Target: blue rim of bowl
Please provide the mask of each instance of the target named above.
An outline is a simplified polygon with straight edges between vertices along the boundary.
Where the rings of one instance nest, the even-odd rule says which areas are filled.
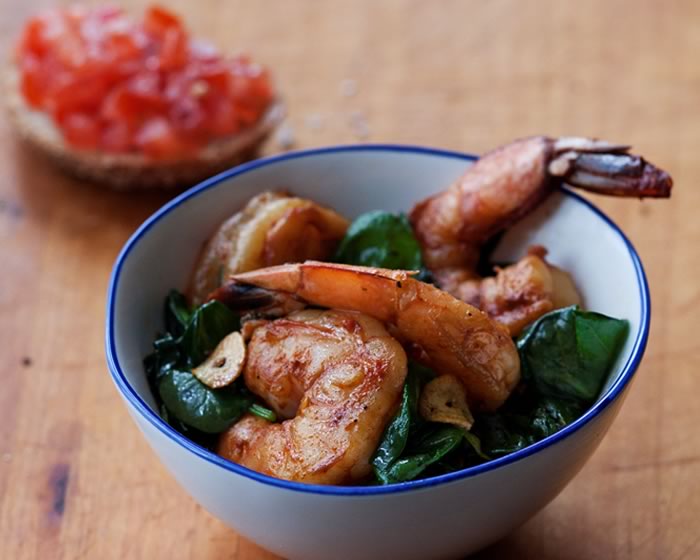
[[[191,441],[170,426],[148,406],[126,379],[117,356],[114,329],[114,309],[117,289],[123,264],[136,244],[158,221],[184,202],[228,180],[259,168],[288,160],[345,152],[399,152],[442,157],[474,162],[478,156],[452,151],[407,145],[383,144],[361,144],[357,145],[336,146],[292,152],[253,161],[223,172],[197,185],[168,202],[144,222],[124,245],[115,263],[108,287],[106,330],[106,356],[111,376],[121,393],[146,421],[171,440],[199,457],[224,469],[265,484],[293,491],[324,495],[368,496],[397,493],[440,485],[485,473],[526,458],[567,438],[605,410],[622,392],[632,378],[640,363],[647,345],[650,323],[650,299],[647,279],[639,257],[633,245],[616,224],[588,200],[563,187],[562,192],[587,207],[615,232],[626,246],[634,267],[641,300],[641,322],[630,356],[613,384],[604,395],[578,419],[558,432],[521,450],[485,463],[431,478],[381,486],[327,486],[286,481],[265,475],[228,461]]]

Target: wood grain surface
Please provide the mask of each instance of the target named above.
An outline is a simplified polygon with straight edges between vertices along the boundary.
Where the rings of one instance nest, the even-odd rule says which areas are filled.
[[[184,0],[164,3],[185,15],[193,30],[232,50],[247,50],[270,67],[287,101],[296,148],[361,141],[415,143],[478,153],[519,136],[537,133],[593,135],[630,144],[675,176],[676,188],[672,201],[643,202],[595,199],[632,238],[645,263],[653,295],[653,328],[647,354],[621,414],[592,460],[555,501],[511,536],[476,556],[483,559],[690,559],[700,557],[700,417],[695,306],[700,303],[700,188],[700,121],[700,3],[696,1],[457,1]],[[130,420],[107,372],[103,350],[105,292],[112,263],[130,233],[169,197],[164,194],[121,195],[72,181],[17,143],[3,118],[0,132],[0,559],[269,559],[274,557],[237,535],[194,503],[164,470]],[[0,0],[0,46],[7,52],[23,19],[50,2]],[[137,14],[143,3],[129,0],[125,5]],[[281,149],[272,141],[267,152]]]

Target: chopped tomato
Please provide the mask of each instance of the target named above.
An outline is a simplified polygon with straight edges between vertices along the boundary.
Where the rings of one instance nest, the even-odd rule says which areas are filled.
[[[94,112],[99,105],[101,98],[108,92],[108,86],[104,81],[97,79],[85,78],[75,74],[65,72],[50,85],[47,94],[51,96],[46,99],[45,107],[60,119],[60,115],[76,111]]]
[[[229,100],[222,96],[216,96],[206,101],[207,111],[212,117],[209,123],[209,130],[212,135],[216,137],[228,136],[237,133],[240,128],[236,112],[234,106]]]
[[[112,61],[117,64],[121,62],[127,62],[138,58],[140,53],[137,38],[130,34],[126,33],[113,33],[104,37],[103,44],[103,53],[105,58]]]
[[[70,70],[74,69],[79,71],[82,66],[86,64],[87,60],[87,52],[83,44],[79,35],[70,32],[65,34],[63,40],[53,45],[52,50],[58,61],[66,70]]]
[[[77,147],[88,149],[94,149],[98,148],[100,144],[101,134],[99,123],[91,116],[84,113],[77,112],[65,115],[60,121],[65,137],[69,142]]]
[[[197,72],[200,79],[204,81],[208,86],[208,87],[225,94],[230,90],[231,84],[231,78],[229,70],[226,65],[218,61],[212,61],[202,64],[197,68]]]
[[[145,14],[144,27],[148,32],[158,36],[163,36],[169,31],[174,29],[185,32],[183,26],[179,18],[162,7],[156,5],[150,7]]]
[[[115,121],[103,126],[101,132],[100,146],[103,150],[114,153],[125,153],[131,150],[133,146],[132,134],[129,126],[124,122]]]
[[[145,154],[155,159],[160,159],[174,157],[187,154],[189,146],[183,138],[179,137],[167,118],[158,117],[149,120],[140,128],[135,137],[136,144],[141,148]]]
[[[139,97],[143,102],[164,107],[166,103],[162,96],[161,76],[157,73],[152,73],[141,71],[131,76],[126,83],[126,89],[134,95]]]
[[[165,71],[178,69],[182,67],[186,64],[188,59],[187,42],[185,34],[180,29],[172,28],[165,31],[162,37],[162,44],[159,57],[159,65],[160,69]]]
[[[28,20],[17,46],[17,62],[20,75],[20,89],[28,104],[51,115],[67,142],[77,148],[98,149],[114,153],[139,152],[154,158],[175,158],[200,149],[218,138],[234,134],[258,121],[272,101],[274,94],[267,73],[247,57],[225,58],[211,44],[190,38],[180,19],[162,7],[154,6],[148,9],[142,23],[131,22],[120,8],[71,8],[49,11]]]
[[[203,136],[207,137],[207,117],[199,100],[190,96],[182,98],[172,105],[168,116],[174,128],[180,133],[193,139]]]
[[[32,106],[39,108],[42,104],[45,87],[45,76],[42,72],[41,65],[37,58],[29,55],[25,57],[22,61],[20,84],[20,89],[27,102]]]
[[[119,84],[112,88],[102,102],[100,116],[108,122],[124,122],[134,127],[146,118],[166,114],[169,105],[160,92],[160,81],[158,75],[142,72],[133,76],[125,83]]]
[[[18,46],[19,51],[23,53],[39,56],[43,55],[49,47],[48,41],[45,39],[44,32],[45,26],[43,21],[39,17],[34,17],[28,21],[25,27]]]

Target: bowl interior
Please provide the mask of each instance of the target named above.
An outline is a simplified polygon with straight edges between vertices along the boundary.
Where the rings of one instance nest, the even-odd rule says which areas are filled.
[[[116,365],[115,380],[127,399],[143,400],[152,410],[156,408],[143,371],[142,360],[150,351],[155,334],[163,329],[163,299],[171,288],[184,289],[202,245],[222,221],[242,206],[252,196],[264,190],[285,189],[331,207],[350,218],[370,210],[408,211],[416,201],[445,188],[462,173],[474,158],[460,154],[416,148],[384,146],[357,146],[294,153],[248,164],[218,176],[168,203],[142,226],[127,243],[114,269],[108,304],[107,346],[110,359]],[[631,376],[634,369],[630,364],[641,357],[647,332],[648,297],[644,275],[634,250],[624,236],[606,217],[577,195],[564,191],[554,194],[539,208],[509,231],[503,238],[494,255],[497,260],[513,260],[521,257],[530,244],[542,244],[548,249],[550,261],[571,272],[583,296],[586,308],[629,320],[630,334],[616,365],[611,372],[601,399],[608,398],[614,386],[624,383],[621,373]]]

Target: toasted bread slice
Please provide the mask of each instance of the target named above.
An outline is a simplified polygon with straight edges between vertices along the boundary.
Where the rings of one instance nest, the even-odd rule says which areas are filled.
[[[216,140],[186,159],[168,160],[152,160],[140,154],[112,154],[107,152],[80,150],[67,144],[50,116],[29,106],[20,91],[17,71],[10,70],[6,80],[6,99],[11,117],[19,134],[31,145],[47,156],[68,173],[79,178],[120,190],[133,190],[155,188],[187,187],[230,167],[254,158],[263,142],[284,117],[284,107],[278,100],[269,108],[256,125],[230,137]]]

